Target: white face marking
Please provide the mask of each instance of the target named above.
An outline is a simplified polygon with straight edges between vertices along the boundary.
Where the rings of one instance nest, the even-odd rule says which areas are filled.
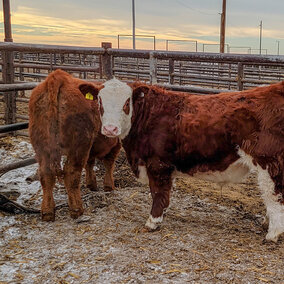
[[[101,132],[105,135],[110,137],[117,136],[122,139],[127,136],[129,132],[131,127],[132,107],[132,90],[127,84],[116,79],[112,79],[104,83],[104,88],[100,90],[99,95],[101,99],[102,106],[104,111],[101,116],[102,126]],[[126,114],[123,110],[124,105],[130,97],[129,108],[129,114]]]
[[[149,183],[149,179],[147,173],[146,167],[144,166],[138,166],[138,170],[139,174],[138,179],[137,179],[140,183],[148,185]]]
[[[163,220],[163,216],[158,217],[156,218],[151,215],[150,215],[145,225],[147,227],[151,229],[152,230],[153,230],[157,229],[159,225]]]

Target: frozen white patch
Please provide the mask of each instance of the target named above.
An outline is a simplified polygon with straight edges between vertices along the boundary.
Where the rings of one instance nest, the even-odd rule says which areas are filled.
[[[163,220],[163,216],[158,217],[156,218],[151,216],[153,215],[150,215],[145,225],[147,227],[151,229],[152,230],[153,230],[157,229],[159,225]]]
[[[132,89],[125,83],[118,80],[114,78],[104,83],[104,88],[100,90],[99,95],[101,99],[104,112],[101,117],[102,125],[102,135],[104,126],[110,126],[117,127],[118,131],[117,130],[117,135],[122,139],[127,136],[130,130],[131,126],[132,108],[133,110],[132,101]],[[130,110],[128,115],[123,111],[123,107],[126,102],[130,97],[130,105],[129,103]]]
[[[138,180],[140,183],[148,185],[149,183],[149,179],[147,173],[146,167],[144,166],[138,166],[138,171],[139,173]]]
[[[279,201],[279,196],[275,194],[275,185],[270,176],[267,170],[263,170],[259,165],[258,167],[258,181],[259,185],[267,210],[267,215],[269,222],[268,234],[266,235],[266,239],[272,241],[277,242],[280,234],[284,232],[284,206]]]
[[[2,175],[0,179],[0,192],[11,191],[15,191],[19,193],[19,196],[16,201],[24,206],[25,201],[30,199],[34,196],[41,195],[40,182],[38,181],[34,181],[31,183],[27,183],[26,178],[30,176],[35,174],[38,166],[39,165],[35,164],[10,171]],[[15,138],[11,141],[15,146],[8,151],[2,150],[1,153],[1,165],[6,165],[25,158],[33,156],[34,154],[31,144],[25,141],[21,141]],[[36,205],[40,205],[40,199]]]

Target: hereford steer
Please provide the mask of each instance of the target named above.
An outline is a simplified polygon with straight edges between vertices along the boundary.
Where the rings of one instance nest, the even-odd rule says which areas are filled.
[[[133,90],[125,84],[113,78],[106,83],[104,88],[99,91],[99,99],[102,124],[102,133],[110,137],[119,137],[123,139],[123,145],[134,174],[142,180],[149,182],[153,202],[150,216],[146,223],[146,228],[153,230],[157,228],[163,217],[163,212],[169,205],[170,191],[175,177],[188,175],[211,181],[222,183],[239,182],[253,170],[257,173],[259,186],[266,206],[269,225],[267,240],[277,241],[280,234],[284,232],[284,87],[284,83],[279,83],[246,91],[206,96],[167,91],[157,87],[138,84]]]
[[[33,90],[29,104],[29,113],[30,117],[29,126],[29,131],[31,142],[35,151],[37,160],[39,164],[39,170],[40,180],[43,191],[43,198],[41,210],[43,220],[52,222],[55,218],[55,205],[53,197],[53,189],[56,181],[56,177],[64,179],[64,183],[67,191],[71,217],[76,218],[83,214],[83,206],[79,187],[82,169],[85,167],[86,173],[86,182],[88,187],[92,190],[97,190],[96,177],[93,169],[96,158],[102,159],[106,168],[106,172],[104,182],[104,189],[109,191],[114,189],[113,175],[114,161],[120,149],[120,143],[118,138],[108,138],[99,133],[101,126],[98,108],[97,98],[98,90],[104,86],[95,86],[91,83],[76,79],[64,71],[58,70],[53,72],[38,86]],[[63,169],[61,169],[61,160],[62,156],[67,156]]]

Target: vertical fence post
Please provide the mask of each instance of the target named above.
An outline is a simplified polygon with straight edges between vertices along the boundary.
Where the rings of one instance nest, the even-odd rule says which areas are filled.
[[[54,71],[53,70],[53,63],[52,60],[53,62],[52,54],[51,52],[50,55],[50,72]]]
[[[107,53],[107,49],[112,47],[112,44],[108,42],[102,42],[102,44],[101,46],[105,49],[105,53],[102,55],[101,56],[100,64],[101,66],[101,78],[109,80],[110,79],[113,77],[112,62],[112,56]]]
[[[149,61],[150,67],[150,84],[156,84],[157,82],[157,60],[154,56],[154,53],[152,52],[150,52],[150,63]]]
[[[10,0],[3,0],[3,7],[4,25],[4,32],[5,36],[4,41],[7,42],[13,42],[12,35],[11,19],[10,6]]]
[[[19,69],[19,77],[20,81],[24,81],[24,74],[23,76],[24,69],[25,68],[21,67]],[[19,54],[19,63],[22,63],[23,58],[23,54],[21,51]],[[25,97],[25,91],[23,90],[21,91],[20,92],[20,97]]]
[[[173,84],[174,82],[174,61],[171,57],[169,60],[169,84]]]
[[[14,59],[14,52],[12,51],[2,51],[3,67],[2,73],[3,79],[4,84],[9,84],[14,83],[14,65],[13,67]],[[5,92],[4,98],[5,108],[5,123],[8,124],[12,124],[16,122],[16,93],[17,92],[14,91],[10,92]]]
[[[244,72],[243,63],[239,62],[238,65],[238,73],[237,78],[238,90],[241,91],[243,90],[243,81],[242,81],[244,76]]]

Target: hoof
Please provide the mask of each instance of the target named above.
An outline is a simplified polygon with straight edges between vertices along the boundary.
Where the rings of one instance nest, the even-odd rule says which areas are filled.
[[[82,223],[89,222],[91,219],[91,217],[82,215],[83,216],[78,217],[75,221],[77,224]]]
[[[92,184],[88,184],[87,187],[90,191],[98,191],[98,189],[97,185]]]
[[[84,210],[82,209],[76,209],[74,210],[70,210],[70,216],[72,219],[76,219],[82,215],[83,215]]]
[[[156,218],[151,216],[152,215],[150,215],[145,225],[145,229],[146,227],[150,233],[151,232],[158,230],[163,219],[163,216],[157,217]]]
[[[278,239],[280,235],[280,233],[276,232],[269,232],[266,236],[266,241],[277,243]]]
[[[105,192],[110,192],[116,189],[114,188],[116,187],[106,186],[105,184],[104,189]]]
[[[42,221],[50,222],[53,221],[51,222],[55,221],[55,213],[53,212],[45,212],[47,213],[42,212],[41,215]]]
[[[139,231],[142,233],[147,233],[154,232],[160,230],[160,227],[158,226],[154,229],[150,228],[146,226],[145,226]]]

